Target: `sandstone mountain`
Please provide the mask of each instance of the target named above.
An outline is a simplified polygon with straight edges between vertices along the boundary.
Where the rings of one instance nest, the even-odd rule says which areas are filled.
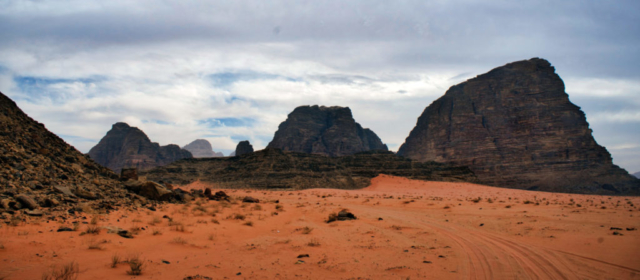
[[[374,132],[368,129],[363,129],[360,124],[356,123],[349,108],[335,106],[331,107],[319,106],[299,106],[293,112],[289,114],[287,120],[280,124],[277,132],[267,148],[273,148],[296,152],[334,156],[340,156],[349,155],[364,151],[377,150],[388,151],[387,147]]]
[[[204,139],[198,139],[181,148],[188,151],[192,154],[194,158],[211,157],[223,157],[224,155],[220,152],[214,152],[210,143],[210,142]]]
[[[234,152],[233,156],[238,156],[254,152],[253,146],[251,145],[249,141],[245,140],[246,141],[240,141],[236,148],[235,152]]]
[[[151,168],[168,164],[176,160],[184,158],[191,158],[192,154],[176,145],[172,144],[165,146],[161,146],[157,143],[151,142],[145,133],[136,127],[130,127],[128,124],[119,122],[113,125],[111,130],[100,141],[100,142],[89,151],[89,156],[98,163],[115,171],[118,172],[123,168],[136,168],[139,170],[147,170]]]
[[[118,176],[108,169],[96,163],[54,134],[48,131],[43,124],[37,122],[25,114],[11,99],[0,93],[0,212],[5,212],[0,218],[4,218],[6,213],[20,214],[16,211],[22,208],[29,208],[31,212],[26,214],[41,214],[54,210],[67,211],[66,205],[84,204],[94,209],[108,210],[123,204],[130,204],[136,196],[126,191],[121,183],[117,180]],[[43,211],[34,209],[39,207],[51,207]]]
[[[470,167],[483,184],[503,187],[563,192],[607,194],[637,194],[640,190],[640,181],[612,163],[612,158],[606,149],[595,142],[583,111],[569,101],[563,82],[549,62],[543,59],[536,58],[510,63],[450,88],[444,95],[427,107],[418,119],[417,124],[399,150],[398,155],[421,161],[433,161]]]
[[[400,176],[416,179],[442,181],[454,181],[477,182],[476,176],[466,167],[455,167],[450,165],[432,162],[422,163],[397,156],[393,152],[383,151],[370,151],[342,157],[330,157],[322,155],[292,152],[287,152],[277,149],[267,149],[235,157],[219,158],[183,159],[162,167],[155,168],[144,173],[148,179],[163,183],[178,184],[187,184],[198,180],[213,183],[224,188],[254,188],[267,189],[271,188],[288,189],[326,188],[349,189],[364,188],[370,184],[370,179],[382,174]]]

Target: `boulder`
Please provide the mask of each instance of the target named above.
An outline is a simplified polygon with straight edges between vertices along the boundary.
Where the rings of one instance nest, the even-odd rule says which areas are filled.
[[[163,186],[157,183],[150,181],[148,181],[141,184],[138,194],[149,199],[160,201],[170,201],[173,196],[173,192],[167,189]]]
[[[20,194],[20,195],[15,196],[15,199],[23,205],[21,206],[32,210],[38,208],[39,205],[38,204],[33,198],[29,196],[24,194]]]
[[[137,168],[122,168],[121,171],[120,180],[125,181],[130,180],[128,179],[134,180],[138,180],[138,177]]]

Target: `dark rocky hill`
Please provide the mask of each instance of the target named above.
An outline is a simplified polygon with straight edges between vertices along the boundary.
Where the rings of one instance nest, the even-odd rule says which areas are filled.
[[[636,177],[636,178],[640,178],[640,172],[637,172],[632,175]]]
[[[296,152],[334,156],[340,156],[349,155],[364,151],[377,150],[388,151],[387,147],[374,132],[368,129],[363,129],[360,124],[356,123],[349,108],[340,107],[308,106],[300,106],[288,115],[287,120],[280,124],[274,138],[267,147]]]
[[[595,142],[583,111],[569,101],[563,82],[549,62],[543,59],[534,59],[510,63],[450,88],[444,95],[429,105],[418,119],[417,124],[399,150],[398,155],[421,161],[433,161],[470,167],[483,184],[503,187],[561,192],[607,194],[639,194],[640,181],[612,163],[612,158],[606,149]]]
[[[220,157],[224,156],[222,153],[213,151],[212,147],[209,141],[202,139],[198,139],[181,148],[188,151],[192,154],[194,158],[211,157]]]
[[[147,170],[158,166],[162,166],[183,158],[191,158],[192,154],[176,145],[172,144],[165,146],[161,146],[157,143],[151,142],[145,133],[136,127],[130,127],[128,124],[119,122],[113,125],[111,130],[100,140],[100,142],[89,151],[89,156],[98,163],[115,171],[118,172],[123,168],[136,168],[139,170]]]
[[[391,152],[379,151],[370,151],[348,156],[338,157],[292,152],[285,152],[278,149],[266,149],[260,151],[235,157],[223,158],[183,159],[168,165],[147,171],[144,175],[151,180],[165,183],[180,184],[186,184],[199,180],[212,183],[227,188],[256,188],[267,189],[272,188],[295,189],[322,188],[354,189],[367,187],[370,183],[370,179],[381,174],[385,174],[425,180],[477,182],[474,175],[467,167],[458,167],[432,162],[422,163],[397,156]]]
[[[253,153],[254,151],[253,147],[248,140],[244,140],[246,141],[240,141],[237,146],[235,152],[232,156],[238,156],[250,153]]]
[[[11,99],[0,93],[0,211],[18,215],[21,208],[30,208],[49,207],[41,210],[31,209],[36,212],[46,212],[57,209],[61,210],[70,205],[82,204],[94,209],[106,210],[124,204],[130,205],[137,196],[127,192],[122,184],[117,180],[118,176],[108,169],[96,163],[54,134],[48,131],[43,124],[37,122],[25,114]],[[4,213],[0,218],[5,217]]]

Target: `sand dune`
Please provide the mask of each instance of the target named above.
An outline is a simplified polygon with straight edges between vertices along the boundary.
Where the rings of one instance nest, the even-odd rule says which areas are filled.
[[[185,205],[162,205],[155,212],[145,208],[115,211],[107,215],[85,214],[48,221],[30,217],[14,226],[4,225],[0,229],[0,277],[7,279],[38,279],[54,265],[63,265],[75,260],[79,268],[78,279],[128,279],[129,264],[122,262],[135,254],[144,261],[143,273],[134,279],[178,279],[198,275],[219,279],[547,279],[640,279],[640,239],[639,198],[560,194],[495,188],[464,183],[423,182],[381,175],[368,188],[352,191],[325,189],[285,191],[226,190],[234,199],[230,202],[198,201]],[[358,220],[324,223],[328,216],[345,208],[355,214]],[[108,231],[116,228],[137,231],[130,240]],[[72,221],[79,221],[78,231],[56,232],[60,226],[73,227]],[[246,195],[261,199],[259,204],[242,203],[240,199]],[[102,228],[98,234],[82,234],[90,227]],[[111,268],[113,255],[120,255],[121,262]],[[205,184],[195,183],[185,188],[203,188]]]

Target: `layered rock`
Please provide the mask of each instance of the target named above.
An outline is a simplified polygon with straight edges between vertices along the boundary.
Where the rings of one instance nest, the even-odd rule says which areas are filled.
[[[192,154],[194,158],[213,157],[220,157],[224,156],[222,153],[213,151],[212,147],[209,141],[202,139],[198,139],[181,148],[188,151]]]
[[[233,156],[240,156],[246,154],[253,153],[254,151],[253,147],[250,143],[250,142],[246,140],[244,141],[240,141],[236,148],[235,153],[234,152]]]
[[[191,158],[192,154],[176,145],[172,144],[165,146],[161,146],[157,143],[151,142],[145,133],[135,127],[130,127],[128,124],[119,122],[113,125],[111,130],[100,140],[100,142],[89,151],[89,156],[96,162],[117,172],[124,168],[136,168],[139,170],[147,170],[151,168],[168,164],[179,159],[187,158]]]
[[[29,215],[42,215],[57,210],[66,212],[70,207],[75,208],[75,205],[85,205],[100,211],[108,210],[121,205],[131,205],[133,200],[139,198],[127,192],[112,171],[96,163],[54,134],[48,131],[43,124],[37,122],[25,114],[11,99],[0,93],[0,202],[0,212],[11,213],[19,216],[21,208],[30,209]],[[50,207],[43,210],[33,210],[38,207]],[[3,213],[0,218],[6,217]]]
[[[272,140],[267,147],[296,152],[334,156],[340,156],[349,155],[364,151],[377,150],[388,151],[387,147],[373,131],[365,129],[355,121],[349,108],[339,107],[314,106],[298,106],[279,127]]]
[[[278,149],[266,149],[239,157],[217,158],[184,159],[162,167],[155,168],[144,173],[147,178],[158,182],[182,185],[198,181],[209,182],[225,188],[296,189],[321,188],[354,189],[363,188],[369,185],[371,179],[381,174],[385,174],[423,180],[477,182],[476,176],[466,167],[458,167],[432,162],[423,163],[400,157],[391,152],[385,151],[370,151],[348,156],[338,157],[292,152],[285,152]]]
[[[607,150],[596,143],[583,112],[575,105],[570,102],[562,81],[548,61],[535,58],[530,60],[511,63],[452,87],[441,97],[428,106],[418,120],[417,124],[399,150],[398,155],[421,161],[433,161],[470,167],[484,184],[503,187],[565,192],[609,194],[636,194],[640,188],[640,182],[625,171],[612,163],[611,157]]]

